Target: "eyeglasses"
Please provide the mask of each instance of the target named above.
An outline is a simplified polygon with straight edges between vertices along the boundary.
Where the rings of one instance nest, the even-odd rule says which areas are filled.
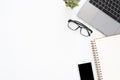
[[[93,31],[83,24],[81,22],[74,20],[69,19],[68,22],[68,28],[72,29],[71,30],[75,31],[80,28],[80,34],[86,37],[89,37],[93,32]]]

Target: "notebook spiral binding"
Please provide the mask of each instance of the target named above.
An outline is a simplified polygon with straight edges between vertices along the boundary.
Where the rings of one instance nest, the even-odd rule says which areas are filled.
[[[99,80],[103,80],[103,78],[101,68],[98,55],[97,49],[95,41],[91,41],[93,54],[94,58],[94,63],[95,61],[96,68],[98,79]]]

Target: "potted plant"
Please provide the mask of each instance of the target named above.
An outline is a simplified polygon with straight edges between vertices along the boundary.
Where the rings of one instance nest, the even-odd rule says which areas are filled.
[[[77,4],[81,1],[79,0],[64,0],[65,3],[67,7],[70,7],[72,9],[77,6],[79,5]]]

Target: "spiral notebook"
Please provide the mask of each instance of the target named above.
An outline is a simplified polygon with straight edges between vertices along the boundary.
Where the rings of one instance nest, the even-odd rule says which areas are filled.
[[[94,58],[97,72],[98,78],[98,80],[120,80],[120,35],[115,35],[117,36],[112,36],[99,39],[94,39],[96,40],[90,41],[92,42],[92,46]]]

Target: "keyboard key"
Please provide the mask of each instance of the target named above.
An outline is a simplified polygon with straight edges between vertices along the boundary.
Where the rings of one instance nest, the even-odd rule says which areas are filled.
[[[120,23],[120,0],[90,0],[89,2],[93,5],[101,10],[109,16],[112,17],[112,18]]]

